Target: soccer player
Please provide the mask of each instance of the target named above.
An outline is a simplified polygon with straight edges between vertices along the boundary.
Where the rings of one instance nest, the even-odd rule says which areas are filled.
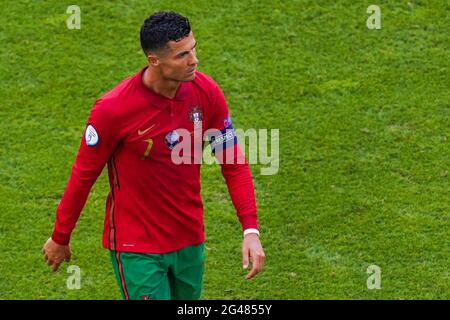
[[[47,263],[55,272],[62,262],[71,260],[70,237],[91,189],[106,163],[108,168],[110,191],[107,197],[102,245],[109,250],[116,277],[124,299],[199,299],[201,295],[204,266],[204,241],[203,208],[200,192],[200,166],[199,162],[175,163],[172,159],[172,153],[182,141],[182,130],[193,133],[200,130],[202,135],[207,130],[216,129],[209,139],[215,155],[220,161],[222,172],[244,233],[242,245],[242,262],[245,270],[251,261],[252,269],[245,277],[249,280],[262,270],[264,254],[259,238],[254,189],[249,167],[236,140],[224,95],[218,86],[211,78],[197,70],[196,43],[188,19],[174,12],[157,12],[144,21],[140,33],[141,45],[149,64],[135,75],[124,80],[96,101],[88,118],[84,135],[64,193],[57,209],[53,233],[42,249]],[[194,159],[195,154],[187,149],[183,157]]]

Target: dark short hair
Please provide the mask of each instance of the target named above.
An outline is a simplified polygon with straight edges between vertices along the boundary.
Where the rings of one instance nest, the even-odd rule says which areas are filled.
[[[142,25],[140,32],[140,41],[143,50],[146,55],[149,53],[166,47],[169,41],[178,41],[184,38],[190,33],[191,29],[189,21],[187,18],[175,12],[156,12],[147,18]]]

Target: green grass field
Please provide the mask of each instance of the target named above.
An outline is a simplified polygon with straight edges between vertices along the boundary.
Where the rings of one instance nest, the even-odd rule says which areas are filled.
[[[56,208],[63,193],[93,101],[124,78],[137,72],[146,62],[139,43],[139,29],[145,17],[157,10],[175,10],[189,17],[198,43],[199,69],[213,77],[219,83],[227,98],[235,128],[278,128],[280,132],[280,169],[276,175],[260,175],[261,165],[252,165],[266,263],[263,273],[247,282],[241,266],[241,230],[218,165],[202,167],[202,192],[205,208],[207,258],[203,299],[450,299],[450,183],[450,129],[449,75],[450,7],[447,1],[279,1],[252,0],[148,1],[29,1],[0,2],[0,222],[0,299],[120,299],[108,254],[101,246],[105,199],[108,189],[105,170],[95,185],[72,237],[72,262],[63,264],[57,273],[51,273],[43,260],[41,249],[52,230]],[[368,30],[366,7],[375,3],[381,7],[381,30]],[[66,9],[71,3],[81,7],[81,30],[68,30]],[[373,264],[381,267],[381,290],[367,289],[367,267]],[[68,265],[81,267],[81,290],[69,290],[66,286]]]

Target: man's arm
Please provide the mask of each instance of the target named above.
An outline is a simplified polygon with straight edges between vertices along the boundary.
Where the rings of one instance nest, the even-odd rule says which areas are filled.
[[[46,262],[51,266],[53,271],[57,270],[60,264],[64,261],[69,261],[71,255],[69,243],[71,234],[77,222],[81,212],[85,204],[90,191],[106,163],[115,149],[119,140],[119,136],[114,119],[112,110],[108,104],[99,98],[93,107],[88,119],[85,132],[82,138],[75,162],[72,168],[71,174],[62,198],[56,211],[56,219],[52,235],[45,244],[42,251],[45,257]]]
[[[225,179],[229,193],[244,231],[244,239],[242,245],[242,255],[243,269],[247,269],[249,265],[249,259],[252,264],[252,268],[245,278],[249,280],[261,271],[265,260],[265,255],[259,238],[259,234],[256,209],[256,205],[253,182],[248,164],[245,160],[245,156],[242,152],[238,144],[233,147],[235,155],[232,164],[227,157],[232,154],[226,149],[216,154],[221,164],[221,168],[222,174]]]
[[[249,263],[249,259],[252,263],[252,270],[247,274],[246,279],[251,279],[262,270],[265,257],[259,238],[256,204],[253,183],[249,166],[242,151],[237,142],[237,138],[234,132],[226,103],[225,98],[220,88],[216,87],[214,94],[213,104],[215,108],[214,118],[210,127],[217,130],[215,134],[212,135],[211,144],[212,149],[221,166],[222,175],[225,179],[231,199],[235,208],[244,232],[244,239],[242,245],[242,256],[243,268],[247,270]]]

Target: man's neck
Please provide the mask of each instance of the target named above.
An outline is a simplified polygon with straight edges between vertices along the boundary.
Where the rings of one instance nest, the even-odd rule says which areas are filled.
[[[142,81],[145,87],[160,95],[171,99],[175,97],[178,88],[181,82],[168,80],[162,78],[155,72],[150,72],[149,68],[145,68],[142,78]]]

